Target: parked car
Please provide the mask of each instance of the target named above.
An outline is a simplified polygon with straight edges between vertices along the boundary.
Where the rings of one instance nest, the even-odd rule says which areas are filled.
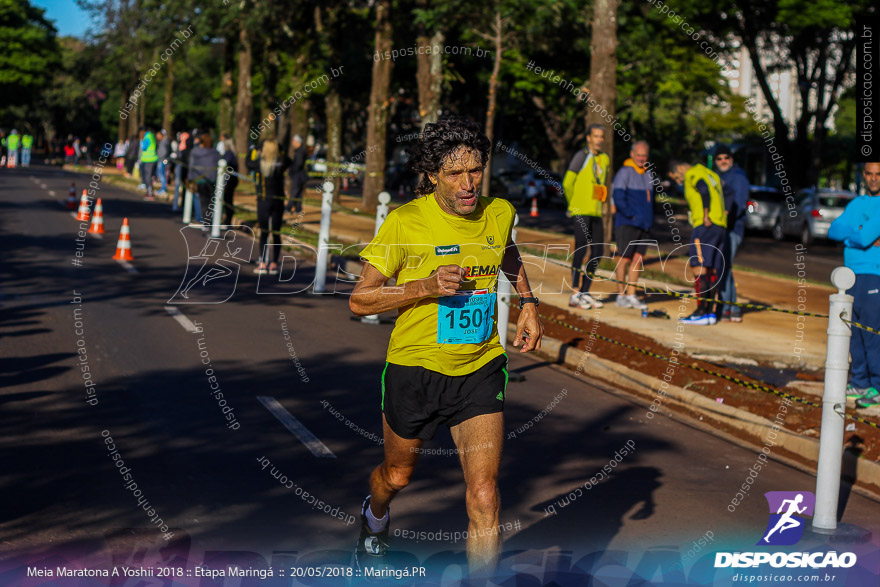
[[[817,238],[827,238],[829,228],[831,223],[842,214],[846,206],[856,196],[853,192],[824,188],[808,188],[798,192],[795,197],[795,209],[791,212],[786,206],[780,210],[772,232],[774,239],[781,240],[790,236],[796,236],[805,247],[810,244]]]
[[[765,186],[750,186],[745,221],[746,228],[751,231],[772,231],[781,210],[784,206],[785,197],[779,189]]]
[[[508,199],[517,206],[525,206],[530,204],[533,198],[537,196],[539,206],[565,207],[566,202],[562,189],[562,179],[559,175],[549,172],[540,173],[534,170],[513,170],[503,172],[496,177],[506,186]]]

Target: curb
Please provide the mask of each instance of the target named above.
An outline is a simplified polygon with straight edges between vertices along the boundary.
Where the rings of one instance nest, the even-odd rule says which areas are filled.
[[[706,418],[723,423],[745,434],[758,445],[762,444],[768,433],[773,432],[772,421],[742,409],[718,403],[702,395],[671,384],[660,392],[661,380],[614,362],[573,347],[556,339],[544,336],[542,340],[542,348],[537,353],[556,363],[585,372],[587,364],[593,367],[593,372],[606,382],[619,387],[627,392],[638,391],[655,395],[663,402],[669,402],[697,412]],[[775,445],[799,456],[809,462],[810,466],[795,464],[798,468],[815,476],[820,442],[778,427]],[[846,482],[868,484],[880,488],[880,464],[843,452],[843,469],[853,471],[855,479],[844,478]],[[509,341],[516,335],[516,325],[508,324]],[[791,465],[796,463],[775,454],[771,457]],[[857,487],[876,500],[878,496],[867,488]]]

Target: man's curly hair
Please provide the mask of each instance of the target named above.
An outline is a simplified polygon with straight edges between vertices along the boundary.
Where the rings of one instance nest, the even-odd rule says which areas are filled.
[[[409,163],[413,171],[419,174],[419,182],[415,190],[417,195],[428,195],[436,189],[429,179],[428,174],[437,175],[445,158],[461,146],[478,151],[484,167],[488,160],[491,144],[479,125],[466,117],[457,115],[443,115],[434,123],[426,124],[418,142],[407,150],[410,156]]]

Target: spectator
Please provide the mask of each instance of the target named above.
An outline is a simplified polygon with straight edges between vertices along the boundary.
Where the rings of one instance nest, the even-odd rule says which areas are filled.
[[[155,199],[153,193],[153,179],[158,159],[158,150],[156,137],[151,128],[146,128],[144,132],[141,145],[142,179],[145,191],[145,199],[151,201]]]
[[[852,200],[841,215],[831,223],[828,234],[829,238],[845,243],[844,262],[856,275],[855,285],[846,293],[854,297],[852,320],[874,329],[880,329],[880,162],[865,163],[862,173],[867,193]],[[880,403],[880,336],[853,326],[850,347],[850,380],[847,390],[847,397],[856,398],[857,407],[869,407]]]
[[[91,137],[88,135],[82,147],[82,152],[86,159],[88,166],[92,166],[93,162],[92,155],[94,146]]]
[[[608,155],[600,151],[605,139],[605,128],[598,124],[591,124],[587,131],[587,149],[579,151],[573,157],[563,179],[563,187],[573,225],[575,245],[572,266],[572,285],[574,290],[569,301],[569,306],[586,309],[601,308],[603,304],[589,295],[592,278],[598,268],[600,258],[603,254],[603,244],[604,234],[602,212],[603,204],[607,196],[607,181],[610,163]],[[587,259],[586,274],[580,272],[585,255]]]
[[[64,151],[65,161],[66,164],[73,164],[75,160],[75,148],[71,142],[67,142],[64,147]]]
[[[22,136],[22,140],[21,163],[22,167],[29,167],[30,165],[31,155],[34,141],[34,137],[28,133],[26,133]]]
[[[732,271],[735,255],[743,240],[744,236],[749,190],[749,182],[744,171],[735,164],[730,147],[722,143],[715,148],[714,160],[722,185],[728,224],[727,231],[727,257],[724,270],[720,278],[719,293],[719,300],[723,302],[737,302],[735,280]],[[738,305],[722,304],[721,309],[721,321],[742,322],[742,310]]]
[[[156,138],[158,142],[157,151],[157,172],[160,182],[160,188],[158,194],[162,196],[167,195],[167,169],[171,152],[171,144],[164,129],[158,133]]]
[[[290,195],[288,203],[286,207],[286,211],[294,210],[297,214],[301,213],[303,209],[303,191],[308,180],[308,175],[305,168],[305,164],[307,157],[307,150],[300,135],[294,135],[291,145],[292,164],[288,171],[290,182]]]
[[[239,178],[230,172],[224,188],[224,199],[222,224],[227,225],[231,225],[234,212],[234,193],[239,183]],[[222,145],[223,151],[221,152],[223,157],[226,161],[227,169],[237,172],[238,164],[234,143],[230,136],[226,133],[221,133],[218,145],[218,153]]]
[[[628,284],[619,283],[616,304],[625,308],[646,309],[647,305],[636,296],[634,285],[642,266],[650,229],[653,224],[653,204],[654,198],[652,185],[653,173],[645,168],[649,153],[649,145],[644,141],[637,141],[632,146],[629,157],[614,177],[613,186],[613,202],[616,208],[615,217],[616,239],[621,258],[617,265],[617,279]]]
[[[724,268],[725,262],[727,215],[725,208],[721,181],[717,174],[700,164],[694,165],[680,161],[671,161],[669,176],[675,181],[684,186],[684,195],[689,207],[689,219],[693,228],[690,263],[695,277],[695,293],[699,298],[697,310],[686,318],[680,318],[680,322],[698,325],[714,325],[717,321],[714,299],[716,292],[717,280]]]
[[[124,170],[124,161],[126,152],[128,145],[128,141],[127,139],[123,142],[117,142],[115,146],[114,155],[116,159],[116,166],[118,170]]]
[[[72,145],[74,152],[73,158],[73,162],[74,166],[78,166],[82,151],[81,150],[81,145],[80,141],[78,137],[74,137],[73,140]]]
[[[212,137],[208,134],[199,135],[200,145],[193,148],[190,154],[189,163],[188,180],[195,183],[201,210],[202,223],[205,230],[213,223],[213,211],[212,201],[216,185],[217,169],[220,155],[213,147]]]
[[[20,141],[20,136],[16,129],[12,129],[9,136],[7,138],[7,167],[12,168],[16,167],[18,160]]]
[[[280,238],[284,208],[284,173],[292,164],[291,159],[281,154],[278,142],[273,139],[267,139],[260,148],[253,151],[247,162],[247,167],[255,172],[255,184],[257,188],[257,208],[260,231],[260,262],[254,273],[261,274],[275,274],[279,271],[277,263],[280,253]],[[271,256],[268,249],[268,240],[271,235],[273,244]]]
[[[127,142],[128,144],[125,157],[125,168],[126,170],[125,177],[132,177],[135,164],[139,155],[138,136],[134,134],[129,137]]]

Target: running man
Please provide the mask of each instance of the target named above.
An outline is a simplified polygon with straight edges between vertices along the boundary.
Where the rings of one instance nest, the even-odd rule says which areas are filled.
[[[587,149],[578,151],[572,159],[563,179],[563,188],[573,225],[575,246],[572,262],[572,286],[574,290],[569,301],[569,306],[586,309],[603,307],[603,303],[590,296],[588,292],[604,251],[604,234],[602,213],[603,205],[608,196],[607,184],[610,162],[608,155],[600,151],[605,139],[605,128],[598,124],[591,124],[587,130]],[[581,271],[585,255],[587,260],[586,275]]]
[[[694,165],[680,161],[671,161],[669,175],[675,182],[684,186],[684,195],[689,207],[689,219],[693,228],[690,255],[690,264],[695,277],[695,293],[699,298],[697,310],[688,317],[680,318],[680,322],[699,325],[714,325],[717,321],[714,298],[716,286],[725,266],[724,253],[727,241],[727,212],[725,208],[721,181],[717,174],[700,164]]]
[[[525,353],[540,348],[543,329],[518,250],[510,238],[515,212],[508,200],[481,196],[480,188],[491,144],[476,123],[459,116],[442,116],[436,123],[428,124],[411,153],[412,168],[421,176],[416,191],[418,198],[392,211],[371,243],[361,254],[367,263],[349,301],[353,314],[363,316],[398,309],[398,317],[389,343],[386,366],[382,374],[382,404],[385,460],[371,473],[369,493],[362,506],[362,527],[356,550],[356,562],[361,569],[388,551],[389,505],[394,496],[408,485],[424,442],[431,439],[441,424],[448,426],[459,453],[466,484],[466,507],[469,518],[467,552],[471,574],[494,571],[502,547],[498,530],[500,502],[497,480],[503,440],[503,410],[507,381],[507,357],[497,335],[496,294],[498,271],[503,271],[518,292],[521,311],[513,344]],[[396,278],[396,287],[383,287],[390,277]]]
[[[767,534],[763,539],[764,543],[769,543],[769,537],[778,530],[780,534],[786,530],[798,527],[804,522],[792,517],[796,513],[801,514],[808,509],[806,505],[802,508],[798,508],[798,504],[803,503],[804,495],[799,493],[794,499],[783,500],[776,514],[780,514],[785,506],[789,504],[786,512],[779,519],[774,527]]]

